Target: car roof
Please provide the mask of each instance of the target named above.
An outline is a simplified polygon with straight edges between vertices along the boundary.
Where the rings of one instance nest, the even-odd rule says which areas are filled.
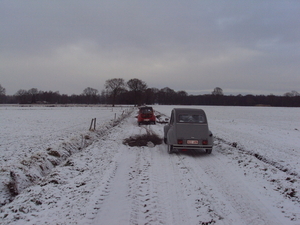
[[[172,110],[174,110],[176,114],[181,113],[200,113],[205,114],[204,110],[200,109],[192,108],[175,108]]]
[[[140,107],[139,110],[139,112],[149,111],[153,112],[154,111],[152,107]]]

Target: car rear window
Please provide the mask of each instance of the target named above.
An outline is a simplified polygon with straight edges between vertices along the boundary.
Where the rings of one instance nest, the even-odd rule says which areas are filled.
[[[203,115],[195,114],[179,114],[178,119],[178,123],[206,123],[205,118]]]
[[[151,108],[141,108],[140,111],[140,113],[149,114],[153,113],[153,109]]]

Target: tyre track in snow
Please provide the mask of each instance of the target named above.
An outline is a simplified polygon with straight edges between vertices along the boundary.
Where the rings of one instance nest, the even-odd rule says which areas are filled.
[[[162,194],[171,189],[169,187],[169,182],[170,176],[166,176],[167,172],[167,167],[166,166],[161,159],[164,157],[164,153],[161,148],[161,144],[160,146],[156,146],[156,147],[151,149],[151,157],[152,161],[151,174],[151,182],[152,196],[152,200],[151,202],[156,209],[157,213],[156,217],[157,219],[157,223],[155,224],[172,224],[174,220],[173,219],[170,208],[173,206],[168,204],[169,200],[166,195]],[[162,170],[162,168],[166,168],[166,169]]]
[[[224,219],[221,213],[214,208],[214,204],[212,204],[212,196],[209,196],[206,191],[208,187],[201,179],[199,176],[199,173],[192,173],[190,167],[185,165],[183,161],[185,158],[185,156],[178,155],[174,155],[173,158],[174,164],[177,168],[179,180],[186,197],[186,201],[189,209],[194,211],[193,216],[194,214],[193,223],[191,224],[227,224],[222,220]],[[190,165],[190,161],[185,164]]]
[[[191,153],[193,154],[183,155],[178,155],[179,159],[187,170],[192,179],[195,179],[202,189],[201,196],[206,196],[206,200],[209,204],[209,213],[213,218],[217,215],[221,215],[221,217],[226,218],[223,223],[228,224],[284,224],[281,221],[281,217],[272,212],[274,208],[270,208],[267,203],[260,200],[260,195],[257,196],[258,192],[254,192],[249,189],[243,179],[240,179],[240,173],[233,170],[225,163],[227,159],[223,159],[214,154],[207,156],[198,152]],[[204,183],[200,180],[205,180],[205,183]],[[238,221],[237,218],[241,218]]]
[[[256,156],[256,154],[244,149],[243,147],[233,145],[222,139],[218,138],[215,143],[215,148],[217,153],[224,156],[234,164],[235,164],[237,170],[241,170],[245,177],[246,175],[248,180],[248,184],[256,183],[255,189],[261,188],[260,192],[264,192],[264,195],[269,196],[275,195],[278,197],[271,199],[274,201],[269,204],[277,205],[275,206],[280,210],[277,214],[282,214],[291,221],[297,221],[297,218],[299,218],[299,211],[292,208],[286,207],[286,204],[290,204],[292,201],[294,205],[299,207],[299,185],[299,179],[294,173],[289,170],[278,167],[265,158],[267,160],[261,160],[261,158]]]
[[[273,207],[268,206],[269,202],[265,203],[260,199],[260,195],[247,187],[248,183],[243,183],[246,179],[240,177],[241,173],[235,171],[235,167],[231,167],[226,156],[213,151],[211,155],[197,152],[168,155],[165,144],[153,147],[130,147],[123,145],[119,147],[118,157],[114,158],[116,167],[108,183],[109,190],[101,201],[97,215],[91,223],[96,224],[181,224],[273,224],[283,224],[282,217],[274,214]],[[122,138],[147,132],[162,133],[163,125],[136,128],[135,120],[131,120],[126,128],[126,134]]]
[[[294,202],[300,203],[299,186],[300,188],[300,178],[298,173],[289,166],[285,166],[280,163],[280,159],[274,161],[269,158],[258,153],[253,152],[241,146],[236,143],[230,143],[226,141],[221,138],[217,137],[215,142],[215,146],[221,147],[219,153],[223,154],[237,162],[242,169],[247,173],[250,168],[261,177],[265,179],[282,195],[287,198]],[[264,171],[263,173],[260,171]]]
[[[121,144],[123,137],[119,137],[120,133],[116,132],[111,139],[117,140],[113,148],[115,149],[116,153],[115,157],[111,161],[112,165],[114,163],[113,172],[108,170],[107,173],[113,175],[109,176],[103,177],[103,180],[98,188],[98,190],[94,190],[94,194],[91,201],[91,206],[87,207],[95,209],[83,222],[83,224],[125,224],[131,219],[127,216],[131,214],[131,210],[135,208],[132,201],[126,201],[126,199],[130,199],[131,191],[130,187],[128,184],[132,179],[130,172],[129,172],[133,162],[135,161],[136,155],[131,153],[127,151],[127,147]],[[125,135],[135,133],[130,129],[128,129]],[[105,195],[101,194],[103,189],[106,189]],[[114,215],[111,214],[115,211]]]
[[[298,174],[291,169],[269,159],[264,157],[259,154],[248,151],[243,148],[234,146],[235,143],[230,143],[218,137],[217,141],[236,149],[242,153],[237,157],[231,157],[232,152],[225,153],[229,151],[226,147],[218,145],[214,147],[213,154],[210,156],[197,152],[189,154],[180,154],[178,155],[181,162],[188,166],[185,166],[195,179],[198,177],[198,183],[201,184],[202,176],[201,171],[205,171],[204,176],[208,182],[203,183],[207,188],[209,183],[213,184],[211,190],[218,190],[201,194],[209,196],[207,200],[215,204],[217,201],[213,200],[218,196],[222,198],[227,197],[222,201],[227,202],[226,207],[221,207],[217,205],[216,209],[229,220],[229,224],[241,224],[233,221],[237,220],[227,216],[228,210],[224,209],[231,209],[230,215],[233,211],[237,213],[236,217],[244,218],[240,221],[245,221],[244,217],[249,217],[255,218],[256,211],[261,211],[264,213],[257,213],[258,217],[257,221],[262,221],[261,224],[270,224],[273,220],[275,225],[277,216],[285,222],[285,218],[289,218],[292,225],[299,216],[299,212],[294,209],[290,210],[285,207],[285,202],[292,201],[296,204],[299,200],[297,191]],[[249,167],[245,172],[247,179],[243,173],[240,181],[236,176],[238,170],[243,171],[245,167]],[[257,204],[254,198],[260,202],[259,198],[264,195],[269,196],[264,204]],[[188,160],[184,160],[186,156],[195,158],[198,162],[194,165]],[[234,194],[235,187],[239,187],[238,192],[242,194],[242,198],[237,198]],[[248,174],[253,177],[258,177],[263,179],[264,185],[255,179],[249,179]],[[279,173],[276,169],[287,174],[282,178],[275,175]],[[275,167],[267,171],[268,167],[261,165],[264,163],[268,164]],[[232,174],[224,172],[230,166]],[[262,195],[255,196],[260,187]],[[216,169],[220,164],[224,171]],[[274,208],[276,213],[270,213]],[[219,185],[219,178],[223,185]],[[224,156],[221,159],[218,153]],[[278,195],[280,192],[284,198]],[[252,189],[247,188],[250,185]],[[244,162],[242,166],[240,162]],[[242,185],[243,181],[246,184]],[[223,186],[226,187],[223,191]],[[244,206],[241,209],[240,205]],[[201,161],[198,163],[199,158]],[[247,165],[251,162],[250,166]],[[214,158],[212,161],[212,155]],[[250,193],[254,191],[256,193]],[[273,197],[274,195],[279,197]],[[226,161],[229,163],[224,163]]]
[[[96,214],[97,214],[99,209],[101,208],[104,203],[105,200],[110,194],[112,187],[111,183],[115,176],[118,168],[118,164],[116,163],[115,159],[112,159],[111,164],[106,170],[104,174],[101,178],[101,182],[99,184],[96,179],[95,182],[95,190],[94,188],[93,193],[90,197],[88,201],[90,207],[87,208],[86,213],[86,219],[91,220],[89,219],[94,219]],[[118,156],[114,157],[117,158]]]
[[[117,156],[112,160],[115,165],[114,169],[108,170],[110,180],[106,181],[108,190],[102,187],[101,191],[106,191],[96,207],[95,212],[99,208],[94,224],[115,224],[214,224],[281,224],[257,198],[254,193],[247,189],[247,183],[243,185],[243,180],[239,180],[237,172],[230,169],[224,161],[228,160],[225,155],[223,159],[216,153],[208,155],[197,152],[189,154],[168,155],[165,144],[153,148],[143,147],[129,147],[122,145]],[[137,128],[134,119],[126,128],[126,137],[147,132],[161,133],[163,125],[141,127]]]
[[[149,172],[148,172],[150,165],[149,161],[145,160],[145,157],[142,156],[142,154],[138,148],[133,148],[132,150],[137,152],[134,164],[130,168],[129,174],[131,182],[128,183],[129,189],[129,195],[131,202],[132,200],[132,205],[130,217],[130,224],[139,224],[142,219],[146,225],[149,212],[148,205],[148,201],[150,200],[149,191]]]
[[[129,191],[128,196],[132,206],[129,220],[130,224],[162,224],[159,220],[160,206],[156,204],[157,198],[157,193],[153,189],[153,182],[151,174],[151,170],[153,167],[153,159],[151,155],[152,148],[144,147],[132,147],[126,149],[135,153],[135,158],[134,163],[132,163],[129,169],[128,175],[129,177],[128,181],[128,185]],[[147,126],[140,126],[136,129],[136,120],[132,120],[130,125],[133,126],[133,131],[138,129],[138,133],[132,133],[131,136],[140,135],[145,133],[150,134],[151,132],[151,128]]]
[[[129,183],[130,190],[130,196],[133,202],[133,206],[130,220],[131,224],[159,224],[157,221],[158,212],[157,210],[157,206],[155,202],[157,198],[156,194],[153,191],[151,185],[152,182],[150,173],[152,165],[152,161],[150,156],[148,152],[145,152],[150,149],[137,149],[133,148],[138,152],[136,159],[135,164],[131,169],[131,174],[133,179],[133,183]]]
[[[123,145],[119,147],[118,157],[115,158],[116,169],[115,174],[110,182],[110,189],[106,196],[101,203],[97,215],[88,223],[95,224],[164,224],[159,222],[158,222],[160,207],[156,204],[157,196],[153,190],[150,172],[152,165],[152,159],[148,148],[130,147]],[[126,127],[126,137],[141,134],[147,131],[142,127],[136,127],[135,123],[131,120],[128,127]]]
[[[116,128],[115,132],[108,135],[108,138],[101,141],[93,146],[92,147],[96,149],[99,148],[104,150],[99,152],[100,154],[97,158],[97,163],[92,171],[89,179],[93,184],[93,189],[87,191],[93,192],[92,193],[86,203],[88,203],[84,209],[85,218],[80,221],[77,221],[78,224],[87,224],[92,222],[95,218],[99,212],[106,204],[111,195],[114,195],[115,186],[114,181],[118,175],[118,171],[122,170],[122,164],[119,163],[124,156],[122,150],[117,148],[120,146],[120,142],[114,140],[118,140],[118,136],[120,128]],[[105,147],[109,145],[108,149]],[[93,155],[90,156],[93,157]]]
[[[159,203],[163,206],[164,211],[166,224],[224,224],[220,215],[210,208],[211,207],[209,199],[201,189],[201,185],[199,185],[199,178],[195,179],[189,171],[187,167],[182,163],[180,156],[176,155],[168,155],[166,144],[162,144],[155,149],[156,151],[152,154],[156,157],[153,162],[153,168],[158,171],[153,171],[159,182],[158,187],[159,199],[163,200]],[[153,127],[152,132],[157,133],[163,129],[163,125]],[[164,171],[159,171],[163,167]]]
[[[250,224],[243,221],[252,221],[251,215],[247,215],[243,212],[241,216],[235,207],[225,199],[223,195],[215,196],[216,188],[211,180],[211,178],[203,168],[193,162],[194,158],[187,155],[168,155],[165,145],[161,145],[154,148],[141,147],[143,148],[136,147],[128,148],[124,147],[120,148],[124,155],[117,158],[121,161],[124,156],[130,162],[126,162],[126,166],[120,161],[115,163],[121,165],[117,170],[127,171],[127,176],[123,171],[124,182],[128,185],[119,187],[120,197],[127,195],[126,203],[122,202],[123,205],[127,205],[127,213],[129,217],[115,213],[115,217],[109,214],[109,210],[117,208],[115,204],[116,198],[111,196],[114,191],[109,192],[109,197],[102,202],[105,209],[101,210],[96,224],[101,221],[104,224],[114,224],[116,218],[118,218],[118,224],[135,224],[231,224]],[[139,135],[145,132],[158,133],[162,126],[154,127],[138,127]],[[128,128],[126,132],[136,136],[136,128]],[[207,154],[197,155],[203,157],[202,163],[208,159]],[[119,210],[123,215],[126,210],[124,208]],[[213,164],[219,164],[215,160]],[[114,190],[116,184],[112,184]],[[115,179],[121,176],[114,176]],[[124,217],[124,221],[119,219]],[[127,189],[126,193],[123,191]]]
[[[94,225],[99,223],[104,224],[176,224],[174,223],[165,223],[165,217],[163,212],[167,211],[161,206],[165,201],[161,197],[166,195],[161,195],[160,191],[165,192],[165,190],[160,189],[160,182],[164,180],[165,175],[161,180],[157,174],[161,173],[162,164],[158,167],[155,166],[155,158],[157,155],[157,147],[153,148],[147,148],[131,147],[121,146],[117,164],[120,164],[117,168],[116,175],[110,183],[112,187],[105,199],[101,199],[101,203],[98,214],[94,221]],[[152,129],[146,127],[132,128],[129,127],[126,133],[132,135],[142,134]],[[116,210],[113,216],[108,212],[113,209]],[[117,198],[124,200],[124,196],[126,196],[126,200],[121,203]],[[126,157],[126,162],[121,161]],[[133,133],[138,129],[139,133]],[[124,205],[124,207],[120,207],[120,203]],[[121,182],[123,185],[117,187]],[[130,215],[125,217],[124,214]]]
[[[180,168],[175,164],[178,164],[178,160],[171,157],[165,150],[163,144],[152,148],[144,147],[136,147],[120,146],[119,157],[115,157],[116,170],[112,174],[110,181],[106,181],[109,185],[104,197],[98,200],[99,204],[94,209],[99,209],[96,216],[91,216],[92,221],[91,224],[172,224],[176,225],[187,224],[204,224],[195,215],[193,205],[189,204],[187,191],[184,184],[185,180],[182,176],[178,176],[180,173]],[[130,123],[126,130],[127,135],[143,134],[147,130],[153,133],[157,133],[163,126],[149,127],[144,128],[142,127],[136,128],[134,124]],[[96,191],[95,196],[100,191]]]
[[[170,224],[174,225],[189,224],[209,224],[213,220],[199,220],[199,216],[195,216],[195,206],[188,201],[189,190],[185,188],[185,182],[184,175],[180,176],[180,168],[178,167],[179,161],[168,154],[164,145],[160,145],[153,148],[131,148],[135,151],[138,151],[135,162],[135,166],[131,168],[134,182],[130,186],[137,194],[132,196],[134,204],[132,204],[132,209],[130,221],[130,224]],[[162,126],[142,126],[140,131],[153,134],[161,132]]]
[[[245,154],[253,156],[259,160],[274,167],[279,170],[285,173],[290,176],[292,176],[298,179],[300,179],[300,175],[295,171],[294,171],[286,166],[281,164],[280,162],[274,161],[265,156],[262,155],[257,152],[250,151],[242,147],[237,145],[237,143],[231,143],[221,138],[217,137],[214,138],[219,142],[227,145],[237,149],[239,151]]]
[[[158,200],[156,204],[160,205],[162,211],[161,213],[163,224],[172,224],[176,225],[185,224],[195,224],[191,221],[192,215],[190,215],[190,210],[186,202],[186,196],[182,188],[182,185],[178,176],[178,169],[174,164],[173,160],[170,159],[168,154],[165,150],[163,145],[157,147],[153,153],[154,157],[152,174],[153,178],[153,185],[155,188],[158,196],[157,198]]]

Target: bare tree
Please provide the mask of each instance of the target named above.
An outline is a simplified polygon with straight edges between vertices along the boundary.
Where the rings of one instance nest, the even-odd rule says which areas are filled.
[[[136,78],[132,79],[130,79],[127,83],[127,85],[132,92],[133,92],[134,96],[134,104],[136,105],[141,104],[142,94],[146,91],[147,87],[147,84],[144,82]]]
[[[31,97],[31,103],[36,103],[37,99],[36,101],[36,97],[38,93],[38,89],[36,88],[32,88],[27,91],[28,95]]]
[[[186,104],[186,100],[188,95],[186,91],[180,90],[182,91],[179,91],[175,94],[177,94],[177,100],[179,104]]]
[[[29,95],[34,95],[38,94],[38,89],[36,88],[32,88],[27,91]]]
[[[0,83],[0,103],[3,103],[5,100],[6,91],[5,88],[4,89]]]
[[[99,95],[97,94],[99,93],[98,90],[90,87],[87,87],[87,88],[83,90],[83,94],[85,97],[88,104],[97,103]]]
[[[83,90],[83,95],[88,96],[93,96],[98,95],[98,90],[90,87],[87,87],[87,88]]]
[[[113,108],[115,106],[115,102],[117,95],[118,95],[124,91],[124,89],[125,83],[123,78],[114,78],[106,81],[105,86],[106,91],[107,89],[108,96],[109,94],[112,98],[112,104]]]
[[[158,99],[158,103],[161,104],[176,104],[176,96],[177,96],[175,91],[172,89],[168,87],[166,87],[161,89],[160,89],[158,93],[157,92]]]
[[[300,95],[297,91],[293,90],[293,91],[285,93],[284,96],[289,97],[291,97],[300,96]]]
[[[0,85],[0,95],[5,95],[6,93],[6,91],[4,87],[2,87],[1,83]]]
[[[148,88],[147,90],[146,88],[145,95],[146,95],[145,98],[145,103],[148,104],[155,104],[157,101],[157,94],[159,91],[159,89],[157,88]]]
[[[21,89],[17,91],[14,96],[15,96],[20,104],[29,103],[30,103],[31,97],[28,92],[29,91],[23,90],[25,89]]]
[[[216,87],[216,89],[215,87],[212,93],[212,95],[223,95],[223,91],[220,87]]]

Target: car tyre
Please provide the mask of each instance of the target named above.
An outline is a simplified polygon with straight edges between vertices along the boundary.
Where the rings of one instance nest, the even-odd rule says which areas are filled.
[[[171,154],[173,153],[173,145],[168,145],[168,153]]]
[[[213,149],[206,149],[206,153],[209,154],[211,154],[212,150]]]

